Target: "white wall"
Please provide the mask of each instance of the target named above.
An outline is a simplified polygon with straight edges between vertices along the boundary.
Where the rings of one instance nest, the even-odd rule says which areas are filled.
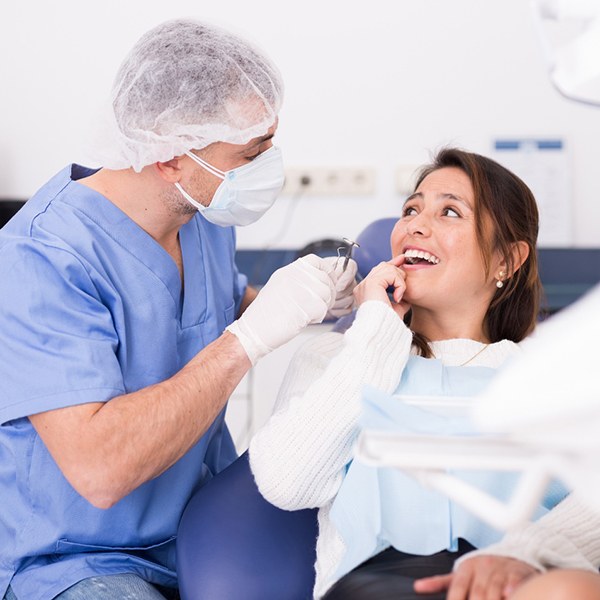
[[[279,247],[296,247],[323,237],[355,236],[370,220],[399,213],[401,200],[393,185],[396,166],[427,161],[430,151],[448,143],[489,155],[496,137],[560,137],[566,141],[573,174],[572,202],[575,246],[600,246],[600,111],[563,100],[550,85],[526,0],[304,0],[294,3],[277,0],[233,0],[206,2],[187,0],[105,0],[95,3],[72,0],[5,2],[0,19],[0,197],[26,197],[69,161],[85,161],[86,136],[98,105],[104,100],[122,57],[143,32],[163,20],[181,16],[201,18],[236,31],[255,41],[274,58],[286,80],[286,96],[277,138],[289,166],[373,166],[377,172],[377,185],[374,197],[350,199],[302,198],[291,212],[289,198],[282,198],[262,221],[238,232],[241,247],[260,247],[281,233],[287,214],[294,214]]]

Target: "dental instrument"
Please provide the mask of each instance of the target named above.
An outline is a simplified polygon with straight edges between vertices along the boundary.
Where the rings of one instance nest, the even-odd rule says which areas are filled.
[[[361,247],[358,243],[348,238],[344,237],[343,236],[342,240],[347,246],[338,248],[338,255],[339,257],[343,256],[339,253],[345,249],[344,260],[342,269],[344,272],[347,268],[349,261],[352,256],[353,248],[356,247]]]

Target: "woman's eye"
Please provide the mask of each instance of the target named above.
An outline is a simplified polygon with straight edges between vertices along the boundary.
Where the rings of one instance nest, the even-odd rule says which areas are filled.
[[[416,211],[415,207],[412,207],[408,206],[410,207],[405,207],[403,211],[403,216],[412,216],[416,214],[417,214]]]
[[[443,212],[443,213],[445,216],[454,217],[460,217],[460,215],[457,211],[450,207],[446,207]]]

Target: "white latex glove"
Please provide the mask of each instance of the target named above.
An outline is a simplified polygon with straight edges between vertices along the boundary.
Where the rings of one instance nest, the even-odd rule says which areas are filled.
[[[322,322],[336,295],[335,279],[332,266],[315,255],[307,255],[274,272],[257,296],[240,317],[226,328],[238,338],[253,365],[263,356],[295,337],[306,325]]]
[[[350,313],[354,306],[354,300],[353,291],[357,284],[356,280],[357,264],[354,260],[350,259],[344,272],[343,269],[344,257],[328,257],[323,260],[331,270],[333,278],[336,282],[335,286],[336,290],[335,300],[328,310],[326,317],[328,319],[336,319]]]

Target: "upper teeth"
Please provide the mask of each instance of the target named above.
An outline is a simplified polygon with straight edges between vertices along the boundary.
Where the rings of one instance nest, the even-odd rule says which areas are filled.
[[[438,264],[440,261],[440,259],[433,255],[427,252],[419,250],[414,249],[410,249],[404,252],[405,257],[412,258],[419,258],[424,259],[434,264]]]

